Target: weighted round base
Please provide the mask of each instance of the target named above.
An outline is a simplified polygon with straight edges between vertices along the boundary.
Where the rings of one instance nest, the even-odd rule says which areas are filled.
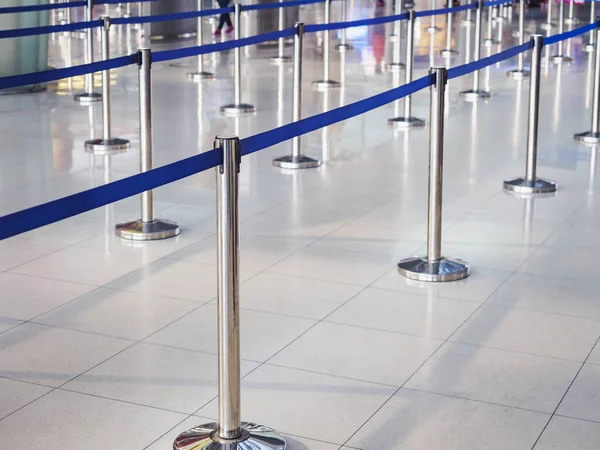
[[[124,222],[120,223],[115,226],[115,231],[116,235],[124,239],[140,241],[153,240],[158,240],[170,238],[179,235],[180,231],[179,225],[177,223],[165,220],[157,219],[151,222],[144,222],[140,220]]]
[[[123,14],[122,17],[126,19],[132,17],[131,14],[127,13]]]
[[[292,58],[288,56],[275,56],[270,58],[270,61],[272,64],[279,65],[287,64],[292,62]]]
[[[404,129],[421,127],[425,127],[425,121],[421,119],[412,116],[410,117],[400,117],[388,119],[388,125],[393,128],[400,129]]]
[[[459,93],[460,97],[469,102],[474,102],[480,100],[485,100],[490,98],[491,96],[490,92],[484,90],[478,89],[477,90],[471,89],[472,90],[463,91]]]
[[[289,155],[272,160],[273,165],[285,169],[302,169],[315,168],[321,166],[321,161],[302,155],[297,156]]]
[[[336,50],[340,52],[344,52],[349,51],[354,49],[354,48],[351,44],[345,43],[347,44],[339,44],[335,46]]]
[[[97,155],[109,155],[118,153],[122,153],[128,150],[130,146],[130,142],[128,140],[117,138],[106,139],[97,139],[89,140],[85,141],[85,151],[92,154]]]
[[[215,78],[215,74],[210,72],[203,71],[201,72],[197,72],[189,73],[187,74],[187,78],[191,80],[191,81],[198,82],[202,80],[211,80]]]
[[[233,104],[225,105],[220,108],[220,112],[227,116],[231,116],[233,117],[242,115],[244,114],[253,113],[257,110],[253,105],[241,103],[242,104]]]
[[[552,62],[555,64],[569,64],[572,62],[572,58],[569,57],[565,55],[556,55],[552,57]]]
[[[596,45],[588,43],[583,47],[583,51],[587,52],[588,53],[593,53]]]
[[[505,190],[518,194],[526,195],[535,194],[547,194],[556,192],[557,186],[555,182],[553,181],[537,178],[532,181],[527,180],[523,178],[514,178],[505,180],[503,186]]]
[[[89,104],[102,101],[102,94],[96,92],[93,92],[89,93],[83,93],[77,94],[74,96],[74,100],[81,104]]]
[[[458,51],[451,49],[442,49],[439,54],[444,58],[446,58],[448,59],[458,55]]]
[[[405,69],[405,63],[393,62],[391,63],[386,63],[385,66],[386,70],[393,72],[397,72]]]
[[[495,39],[491,38],[485,38],[483,42],[485,47],[491,47],[491,46],[499,44],[499,41]]]
[[[516,30],[512,32],[512,36],[517,38],[520,37],[520,33],[519,30]],[[527,38],[532,33],[525,31],[524,34],[524,38]]]
[[[564,19],[565,24],[573,25],[571,24],[576,24],[580,23],[580,19],[579,19],[575,17],[568,17]]]
[[[216,423],[208,423],[196,427],[184,432],[177,437],[173,444],[173,450],[244,450],[248,449],[259,450],[284,450],[286,446],[284,438],[273,430],[264,426],[251,423],[242,423],[242,436],[238,439],[223,439],[218,436],[219,425]]]
[[[507,72],[507,77],[508,77],[515,80],[521,80],[530,76],[530,72],[526,70],[522,70],[516,69]]]
[[[500,16],[498,16],[494,18],[494,21],[499,22],[506,22],[508,19],[506,17]]]
[[[426,257],[416,257],[403,260],[398,263],[398,269],[399,273],[407,278],[412,280],[432,282],[443,282],[462,280],[470,275],[470,268],[468,264],[461,260],[455,259],[442,258],[437,262],[428,261]]]
[[[333,80],[321,80],[313,82],[313,88],[319,91],[326,91],[326,90],[339,88],[341,87],[341,83],[337,81]]]
[[[465,19],[461,22],[461,26],[464,27],[470,27],[474,26],[474,22],[473,20],[469,20]]]
[[[433,34],[437,33],[441,31],[441,28],[434,26],[429,26],[426,30],[428,33]]]
[[[548,30],[553,28],[557,26],[555,23],[551,22],[547,22],[540,25],[540,27],[541,29]]]
[[[584,132],[575,134],[574,137],[575,140],[585,144],[592,145],[600,144],[600,134],[599,132],[595,133],[590,131],[586,132]]]
[[[388,35],[388,40],[391,42],[395,42],[397,39],[397,35],[395,34],[392,34]]]

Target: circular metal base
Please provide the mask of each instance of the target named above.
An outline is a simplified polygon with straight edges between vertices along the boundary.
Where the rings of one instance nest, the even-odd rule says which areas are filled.
[[[397,39],[397,35],[395,34],[392,34],[388,35],[388,40],[391,42],[395,42]]]
[[[215,74],[210,72],[202,71],[202,72],[187,73],[187,78],[191,80],[191,81],[198,82],[202,80],[211,80],[215,78]]]
[[[514,178],[505,180],[503,185],[505,190],[519,194],[546,194],[556,192],[557,186],[555,182],[553,181],[537,178],[533,182],[523,179],[525,178]]]
[[[107,155],[124,152],[128,150],[130,146],[130,142],[128,140],[117,138],[112,138],[107,140],[103,139],[97,139],[89,140],[85,141],[85,151],[97,155]]]
[[[593,53],[596,45],[588,43],[583,47],[583,51],[587,52],[588,53]]]
[[[102,96],[101,94],[96,92],[91,92],[93,93],[83,93],[77,94],[74,96],[74,100],[81,104],[89,104],[102,101]]]
[[[569,57],[565,55],[556,55],[552,57],[552,62],[555,64],[568,64],[572,62],[572,58]]]
[[[568,17],[564,19],[565,24],[566,24],[572,25],[570,24],[576,24],[580,23],[580,19],[579,19],[575,17]]]
[[[434,282],[440,282],[455,281],[463,279],[470,275],[470,268],[468,264],[461,260],[455,259],[442,258],[436,262],[429,262],[426,257],[417,257],[403,260],[398,263],[398,269],[399,273],[407,278],[412,280]]]
[[[471,102],[477,101],[483,99],[489,99],[491,96],[490,92],[480,89],[476,90],[470,89],[472,90],[463,91],[459,93],[460,97],[466,101]]]
[[[495,39],[491,38],[485,38],[483,42],[485,47],[490,47],[490,46],[499,44],[499,41]]]
[[[270,62],[273,64],[280,65],[290,63],[293,61],[291,57],[287,56],[275,56],[270,58]]]
[[[295,157],[291,155],[287,155],[273,160],[273,165],[285,169],[302,169],[315,168],[321,166],[321,161],[302,155]]]
[[[421,119],[412,116],[407,118],[403,117],[400,117],[388,119],[388,125],[394,128],[400,129],[404,129],[421,127],[425,127],[425,121]]]
[[[247,104],[233,104],[225,105],[220,108],[221,113],[228,116],[237,116],[250,113],[255,113],[256,109],[253,105]]]
[[[313,82],[313,88],[314,88],[320,91],[326,91],[326,90],[339,88],[341,87],[341,83],[337,81],[333,80],[321,80]]]
[[[345,43],[347,44],[339,44],[335,46],[336,50],[340,52],[344,52],[349,51],[354,49],[354,48],[351,44]]]
[[[466,19],[461,22],[461,26],[466,27],[470,27],[474,26],[474,21],[472,20],[468,20]]]
[[[512,36],[518,38],[520,34],[519,31],[520,30],[516,30],[512,32]],[[530,32],[526,31],[524,33],[524,38],[531,34]]]
[[[555,23],[551,22],[550,23],[546,22],[547,23],[542,23],[540,26],[540,28],[546,30],[551,29],[557,26]]]
[[[441,31],[441,28],[434,26],[428,26],[426,30],[428,33],[433,34],[437,33]]]
[[[443,49],[445,50],[441,50],[439,54],[443,57],[446,58],[451,58],[457,55],[458,55],[458,51],[451,49]]]
[[[116,235],[124,239],[140,241],[151,240],[158,240],[170,238],[179,235],[180,231],[179,225],[177,223],[165,220],[157,219],[151,222],[143,222],[140,220],[124,222],[120,223],[115,226],[115,231]]]
[[[177,437],[173,444],[173,450],[245,450],[249,449],[256,450],[284,450],[286,446],[284,438],[273,430],[264,426],[251,423],[242,423],[242,436],[238,439],[223,439],[218,436],[219,425],[216,423],[208,423],[196,427],[184,432]]]
[[[516,69],[507,72],[507,77],[508,77],[515,80],[521,80],[530,76],[530,72],[526,70],[522,70]]]
[[[405,69],[405,64],[403,63],[399,63],[393,62],[391,63],[387,63],[385,64],[385,68],[389,71],[393,72],[397,72]]]
[[[580,133],[574,135],[574,139],[579,142],[587,144],[592,145],[600,144],[600,133],[594,133],[590,131],[586,132]]]

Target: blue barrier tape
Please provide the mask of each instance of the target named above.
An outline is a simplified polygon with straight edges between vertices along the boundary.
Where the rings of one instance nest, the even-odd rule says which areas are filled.
[[[111,19],[111,24],[140,24],[158,22],[174,21],[222,14],[226,13],[230,13],[234,11],[234,7],[230,7],[226,8],[213,9],[198,11],[193,11],[178,13],[163,15],[147,16],[143,16],[124,18],[119,18]]]
[[[112,4],[125,4],[130,3],[147,2],[160,1],[158,0],[99,0],[94,2],[97,4],[105,4],[103,5]]]
[[[243,11],[263,10],[270,9],[274,9],[299,6],[318,3],[322,3],[326,0],[293,0],[291,1],[287,1],[271,3],[257,4],[248,5],[243,7]]]
[[[498,6],[504,4],[513,3],[512,0],[509,1],[505,0],[493,0],[495,1],[490,1],[484,2],[484,7],[489,7]]]
[[[72,67],[48,70],[39,72],[4,77],[0,78],[0,89],[6,89],[48,82],[101,71],[123,67],[138,63],[138,58],[137,53],[132,55],[124,56],[102,61]]]
[[[350,118],[363,114],[428,87],[435,83],[435,75],[427,75],[412,82],[365,99],[313,116],[293,122],[275,129],[252,136],[241,140],[241,155],[247,155],[288,140],[294,137],[302,135]]]
[[[101,20],[95,20],[95,21],[72,23],[73,24],[23,28],[19,29],[3,30],[0,31],[0,39],[21,37],[47,34],[80,30],[99,27],[103,24]]]
[[[355,21],[343,22],[337,22],[326,24],[309,24],[305,26],[305,32],[308,33],[318,32],[328,30],[336,30],[369,25],[382,24],[395,21],[408,19],[408,13],[404,13],[399,15],[386,16],[369,19],[363,19]]]
[[[465,10],[472,9],[477,9],[477,3],[472,3],[470,4],[462,5],[457,7],[436,9],[432,10],[417,11],[415,15],[417,17],[425,17],[439,15],[444,15],[449,13],[453,13]]]
[[[595,22],[558,35],[554,35],[544,38],[544,45],[550,45],[565,40],[569,39],[588,32],[597,28],[599,24]]]
[[[75,1],[77,2],[58,3],[52,4],[32,5],[28,6],[6,7],[0,7],[0,14],[6,14],[28,12],[43,11],[59,9],[68,8],[83,7],[87,5],[87,1]]]
[[[0,240],[8,238],[109,204],[179,180],[222,164],[222,149],[215,149],[210,151],[157,168],[150,171],[126,178],[98,187],[7,215],[0,218]]]
[[[273,41],[282,38],[293,36],[295,33],[295,28],[290,28],[284,30],[261,34],[236,40],[227,41],[199,46],[189,47],[173,50],[154,52],[152,56],[153,62],[160,62],[200,55],[221,51],[230,50],[239,47],[243,47],[269,41]]]
[[[448,69],[448,79],[453,79],[476,71],[494,64],[501,61],[506,60],[532,48],[534,43],[531,40],[523,44],[506,50],[497,54],[466,64]]]

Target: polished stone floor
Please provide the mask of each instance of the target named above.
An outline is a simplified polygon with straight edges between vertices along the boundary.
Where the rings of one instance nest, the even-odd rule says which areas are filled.
[[[450,82],[446,112],[443,254],[467,260],[473,266],[470,279],[446,284],[411,283],[396,273],[398,259],[425,252],[429,129],[402,132],[389,129],[386,122],[395,112],[392,104],[303,137],[304,152],[325,162],[319,169],[288,173],[272,167],[270,159],[291,152],[289,142],[244,158],[240,175],[241,239],[242,419],[268,425],[287,435],[290,449],[332,450],[344,447],[366,450],[592,450],[600,448],[600,272],[593,260],[600,250],[600,186],[596,179],[597,149],[578,145],[571,135],[590,128],[592,84],[590,55],[581,51],[589,36],[581,36],[566,44],[574,64],[545,66],[542,77],[538,175],[556,180],[560,189],[554,198],[518,199],[502,192],[502,179],[524,174],[528,83],[508,79],[504,73],[517,65],[515,59],[499,63],[482,73],[482,84],[494,94],[488,103],[464,103],[457,94],[471,85],[470,75]],[[139,217],[139,200],[133,198],[0,242],[0,449],[168,450],[177,433],[217,417],[215,194],[213,169],[155,191],[157,216],[180,222],[181,236],[160,242],[134,243],[114,237],[114,225],[121,220]],[[101,107],[75,105],[71,96],[82,89],[82,77],[50,84],[47,93],[0,96],[0,214],[6,214],[137,173],[139,164],[137,67],[113,71],[113,135],[132,140],[130,152],[110,157],[90,156],[83,149],[85,140],[101,132]],[[189,60],[154,64],[154,145],[156,166],[209,150],[216,134],[248,136],[291,121],[291,68],[269,65],[274,47],[243,51],[243,100],[257,106],[257,114],[235,120],[221,116],[218,107],[232,101],[232,52],[205,56],[206,68],[217,72],[217,79],[196,84],[185,78],[196,62]],[[304,117],[380,93],[398,82],[382,68],[390,56],[389,25],[348,29],[354,49],[345,55],[343,76],[338,52],[332,52],[332,73],[346,82],[341,90],[324,94],[311,90],[310,82],[322,77],[318,36],[306,36],[303,109]],[[417,21],[415,78],[425,74],[430,64],[445,64],[436,54],[445,44],[445,18],[437,18],[440,33],[428,35],[429,18]],[[78,36],[53,36],[49,47],[52,67],[82,64],[83,42]],[[135,51],[141,41],[138,30],[115,26],[112,32],[113,56]],[[482,54],[516,45],[517,8],[511,22],[491,29],[502,41]],[[458,26],[462,17],[453,17],[453,46],[461,53],[450,64],[465,62],[468,28]],[[386,13],[372,2],[350,1],[348,14],[355,19]],[[428,119],[429,93],[414,94],[414,115]],[[527,10],[526,29],[533,33],[546,18],[544,10]],[[303,7],[300,18],[308,23],[322,21],[321,5]],[[153,50],[193,45],[191,40],[176,43],[152,42]],[[587,22],[589,7],[576,5],[576,15]],[[340,5],[334,2],[333,18],[340,21]],[[251,27],[257,13],[250,13],[243,19]]]

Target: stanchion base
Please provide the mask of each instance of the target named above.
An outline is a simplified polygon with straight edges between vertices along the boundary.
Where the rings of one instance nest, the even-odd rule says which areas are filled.
[[[257,110],[253,105],[247,104],[241,104],[233,104],[225,105],[220,108],[221,113],[228,116],[239,116],[244,114],[253,113]]]
[[[117,153],[122,153],[128,150],[130,146],[130,142],[128,140],[117,138],[106,139],[97,139],[89,140],[85,141],[85,151],[92,154],[97,155],[109,155]]]
[[[170,238],[179,235],[180,231],[179,225],[177,223],[165,220],[157,219],[151,222],[144,222],[140,220],[124,222],[120,223],[115,226],[115,231],[116,235],[124,239],[140,241],[153,240],[158,240]]]
[[[556,55],[552,57],[552,62],[555,64],[569,64],[572,62],[572,58],[565,55]]]
[[[210,72],[202,71],[202,72],[187,73],[187,78],[191,80],[191,81],[198,82],[202,80],[211,80],[215,78],[215,74]]]
[[[545,22],[547,23],[542,23],[540,26],[541,29],[548,30],[553,28],[557,26],[555,23],[551,22]]]
[[[441,28],[434,26],[428,26],[426,30],[428,33],[433,34],[437,33],[441,31]]]
[[[248,449],[261,450],[284,450],[286,446],[284,438],[272,429],[264,426],[251,423],[242,423],[242,436],[236,440],[223,439],[218,437],[219,424],[215,423],[208,423],[196,427],[182,433],[175,440],[173,444],[173,450],[244,450]]]
[[[515,80],[521,80],[530,76],[530,72],[526,70],[522,70],[516,69],[507,72],[507,77],[508,77]]]
[[[270,58],[270,62],[273,64],[277,65],[281,65],[290,63],[293,61],[291,57],[287,56],[275,56]]]
[[[335,46],[336,50],[340,52],[344,52],[349,51],[354,49],[354,48],[351,44],[345,43],[347,44],[339,44]]]
[[[326,90],[339,88],[341,87],[341,83],[337,81],[333,80],[321,80],[313,82],[313,88],[314,88],[319,91],[326,91]]]
[[[391,42],[396,42],[397,38],[397,35],[395,34],[392,34],[388,35],[388,40]]]
[[[583,47],[583,51],[587,52],[588,53],[593,53],[596,45],[588,43]]]
[[[472,20],[468,20],[464,19],[466,20],[461,21],[461,26],[464,27],[470,27],[474,26],[474,21]]]
[[[483,42],[485,47],[491,47],[491,46],[499,44],[499,42],[497,39],[491,38],[485,38]]]
[[[512,32],[512,36],[516,38],[520,37],[520,35],[519,30],[516,30]],[[525,38],[529,35],[531,35],[531,33],[527,31],[525,31],[524,34],[524,38]]]
[[[578,133],[573,136],[575,140],[585,144],[592,145],[600,144],[600,133],[594,133],[590,131],[586,132],[580,133]]]
[[[444,58],[446,58],[448,59],[458,55],[458,51],[451,49],[442,49],[439,54]]]
[[[494,21],[499,22],[506,22],[508,19],[506,17],[500,16],[496,16],[494,19]]]
[[[491,96],[490,92],[480,89],[476,90],[472,89],[471,90],[463,91],[459,93],[460,97],[469,102],[474,102],[480,100],[485,100],[490,98]]]
[[[390,63],[386,63],[385,66],[386,70],[393,72],[397,72],[405,69],[405,64],[403,63],[397,62],[394,62]]]
[[[96,92],[93,92],[89,93],[83,93],[77,94],[74,96],[74,100],[81,104],[89,104],[102,101],[102,94]]]
[[[557,186],[555,182],[553,181],[537,178],[532,181],[525,180],[524,178],[514,178],[505,180],[503,185],[505,190],[518,194],[524,195],[537,194],[547,194],[556,192]]]
[[[436,262],[428,261],[426,257],[416,257],[403,260],[398,263],[398,269],[399,273],[407,278],[412,280],[432,282],[443,282],[462,280],[470,275],[470,268],[468,264],[461,260],[455,259],[442,258]]]
[[[568,17],[564,19],[565,24],[573,25],[571,24],[576,24],[580,23],[580,19],[579,19],[575,17]]]
[[[406,129],[411,128],[424,127],[426,122],[422,119],[410,116],[412,117],[400,117],[388,119],[388,125],[394,128],[399,129]]]
[[[291,155],[275,158],[272,162],[274,166],[279,167],[285,169],[302,169],[315,168],[321,166],[321,161],[302,155],[295,157]]]

